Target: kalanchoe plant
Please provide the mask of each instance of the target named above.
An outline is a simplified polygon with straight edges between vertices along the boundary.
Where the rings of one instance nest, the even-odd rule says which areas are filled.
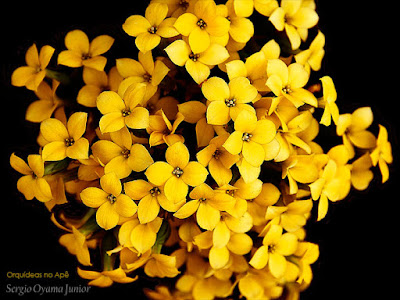
[[[33,45],[26,51],[26,65],[16,69],[12,75],[12,84],[32,90],[39,99],[27,107],[26,120],[40,124],[39,152],[27,155],[27,162],[14,153],[10,156],[10,165],[21,174],[16,186],[28,201],[34,198],[45,204],[55,225],[65,232],[58,241],[77,259],[77,273],[93,286],[108,287],[114,282],[127,284],[146,276],[160,278],[155,290],[146,289],[145,294],[152,299],[211,299],[235,296],[250,299],[274,299],[285,295],[293,300],[311,284],[312,276],[311,266],[319,257],[319,246],[306,240],[305,225],[310,218],[319,221],[326,216],[330,203],[345,199],[351,189],[366,190],[374,176],[372,169],[378,167],[383,183],[389,179],[388,165],[393,161],[387,129],[380,124],[378,137],[368,130],[374,118],[370,107],[357,108],[353,113],[340,114],[334,81],[330,76],[319,73],[324,55],[325,35],[316,27],[319,19],[314,1],[266,0],[231,0],[218,4],[211,0],[152,0],[143,15],[131,15],[122,26],[132,44],[132,57],[109,57],[107,52],[117,40],[107,35],[91,38],[78,28],[65,35],[65,49]],[[319,131],[322,125],[343,142],[330,148],[315,139],[329,131]],[[81,80],[70,77],[78,67]]]

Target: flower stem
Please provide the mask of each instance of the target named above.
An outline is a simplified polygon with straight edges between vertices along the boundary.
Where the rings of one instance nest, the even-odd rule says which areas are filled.
[[[49,79],[54,79],[58,81],[62,84],[64,85],[68,85],[71,81],[69,76],[66,74],[61,72],[48,69],[46,69],[46,77],[51,78]]]

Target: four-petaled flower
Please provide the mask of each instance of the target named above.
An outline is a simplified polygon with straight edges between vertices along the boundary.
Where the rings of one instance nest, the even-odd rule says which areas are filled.
[[[74,159],[88,159],[89,143],[87,139],[82,136],[86,132],[87,113],[81,112],[76,112],[70,116],[66,125],[58,119],[52,118],[47,119],[42,122],[40,127],[40,131],[43,137],[48,143],[43,147],[42,156],[44,161],[57,161],[62,160],[67,157]]]
[[[95,69],[99,71],[103,71],[107,61],[105,57],[100,55],[108,51],[111,47],[115,39],[107,35],[102,35],[95,38],[90,42],[88,36],[82,30],[73,30],[68,33],[65,38],[65,45],[68,50],[62,51],[58,56],[58,64],[59,64],[75,68],[83,66]]]
[[[137,205],[130,197],[122,193],[122,186],[121,182],[115,174],[116,173],[108,173],[100,178],[100,183],[101,189],[96,187],[89,187],[83,190],[80,195],[83,203],[88,207],[97,208],[96,216],[96,220],[99,226],[107,230],[114,228],[119,222],[121,217],[131,217],[137,212]]]
[[[157,186],[161,186],[164,185],[164,192],[167,198],[177,203],[185,199],[188,192],[188,186],[197,186],[204,182],[208,174],[208,172],[205,167],[198,162],[190,161],[189,163],[189,152],[186,146],[181,142],[177,142],[170,146],[169,146],[165,154],[166,162],[158,161],[148,167],[145,173],[149,182]]]

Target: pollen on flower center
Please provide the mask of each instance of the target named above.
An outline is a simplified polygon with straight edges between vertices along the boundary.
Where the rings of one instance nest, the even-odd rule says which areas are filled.
[[[249,142],[252,136],[252,134],[246,133],[247,132],[243,133],[242,140],[246,142]]]
[[[213,154],[212,156],[216,159],[218,160],[222,153],[218,148]]]
[[[189,57],[192,61],[196,62],[200,56],[199,54],[195,54],[192,52],[189,56]]]
[[[146,74],[143,75],[143,78],[146,82],[151,83],[152,77],[151,75],[146,73]]]
[[[283,88],[282,89],[283,92],[287,94],[291,93],[293,91],[289,88],[291,87],[287,85],[288,86],[286,86]]]
[[[232,99],[225,99],[225,103],[227,107],[235,107],[236,105],[236,99],[234,98]]]
[[[183,170],[181,168],[177,167],[173,170],[172,174],[179,178],[183,173]]]
[[[188,9],[189,5],[188,1],[186,0],[180,0],[179,4],[180,8],[181,6],[183,10],[186,11]]]
[[[233,197],[235,193],[235,190],[226,190],[226,194],[227,194]]]
[[[69,147],[70,146],[74,145],[75,142],[73,138],[69,138],[65,139],[65,146]]]
[[[205,29],[207,26],[206,22],[202,19],[199,19],[197,22],[197,26],[201,27],[199,28],[201,29]]]
[[[82,54],[82,55],[81,59],[84,60],[86,60],[92,58],[90,54],[88,53],[86,54]]]
[[[125,109],[123,110],[122,111],[122,116],[125,117],[130,115],[131,111],[129,109]]]
[[[124,158],[128,158],[130,155],[130,150],[129,149],[125,149],[121,152]]]
[[[271,244],[272,245],[268,245],[268,252],[270,253],[274,253],[275,251],[275,245]]]
[[[161,192],[159,188],[157,187],[155,187],[151,189],[150,192],[151,196],[155,197],[156,196],[161,194]]]
[[[149,28],[148,31],[149,33],[154,34],[157,32],[157,27],[153,26]]]
[[[111,194],[107,196],[107,199],[111,202],[109,203],[114,204],[116,201],[116,197],[113,195]]]

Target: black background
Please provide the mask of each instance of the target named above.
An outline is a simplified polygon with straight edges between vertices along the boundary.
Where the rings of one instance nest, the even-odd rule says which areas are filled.
[[[320,244],[320,259],[313,265],[314,279],[308,290],[302,294],[301,299],[358,299],[385,298],[392,299],[397,292],[399,247],[398,242],[398,202],[400,198],[396,192],[399,185],[399,105],[400,95],[398,54],[399,44],[399,26],[394,11],[398,8],[391,7],[389,2],[342,1],[317,1],[317,10],[320,17],[319,27],[326,36],[326,55],[323,62],[322,74],[332,76],[338,93],[338,104],[341,112],[352,112],[356,107],[371,106],[375,114],[374,131],[379,123],[387,127],[393,148],[394,162],[390,167],[391,174],[388,183],[381,185],[379,174],[366,192],[352,192],[345,200],[331,205],[327,216],[322,222],[309,224],[307,228],[307,240]],[[1,128],[1,184],[0,209],[1,217],[0,246],[2,253],[0,257],[0,293],[4,297],[7,284],[20,285],[31,285],[33,281],[8,279],[7,272],[70,272],[69,280],[35,281],[37,283],[58,285],[66,283],[72,285],[87,284],[76,273],[76,259],[58,244],[59,231],[52,225],[47,211],[36,200],[29,202],[23,199],[16,189],[16,182],[19,176],[8,164],[11,152],[24,153],[36,153],[38,149],[34,145],[36,127],[24,121],[26,106],[35,99],[31,92],[10,85],[10,77],[13,69],[25,64],[24,55],[28,47],[35,41],[39,46],[50,44],[60,50],[64,49],[63,40],[66,33],[74,28],[90,32],[90,38],[102,34],[109,34],[118,38],[124,35],[124,41],[118,50],[125,49],[126,55],[133,56],[134,40],[126,37],[121,28],[122,23],[130,14],[143,14],[147,1],[131,1],[122,3],[82,2],[66,2],[49,5],[10,3],[1,12],[0,46],[1,72]],[[128,296],[132,299],[142,299],[142,281],[128,285],[115,284],[109,289],[91,288],[90,296]]]

